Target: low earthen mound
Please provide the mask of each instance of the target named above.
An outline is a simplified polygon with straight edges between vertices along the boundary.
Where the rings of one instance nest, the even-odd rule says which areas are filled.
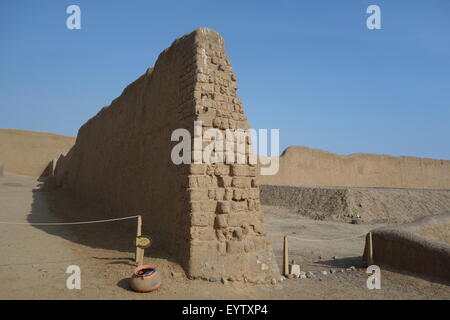
[[[414,222],[394,227],[388,227],[372,230],[373,263],[379,265],[388,265],[403,270],[419,273],[430,276],[444,279],[450,281],[450,245],[449,241],[450,219],[450,211],[442,214],[428,217],[420,219]],[[366,241],[366,247],[364,251],[364,259],[368,261],[368,241]]]
[[[356,218],[358,222],[367,223],[401,223],[410,222],[423,217],[450,211],[450,191],[444,190],[409,189],[367,188],[332,187],[301,187],[260,185],[261,195],[261,204],[295,209],[300,216],[304,216],[319,220],[350,222]]]

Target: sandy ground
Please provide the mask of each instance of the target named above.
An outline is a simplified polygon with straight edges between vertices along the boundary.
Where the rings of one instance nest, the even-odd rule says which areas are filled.
[[[289,238],[290,257],[300,263],[304,271],[316,271],[316,276],[310,279],[286,279],[281,284],[270,286],[188,280],[179,266],[151,248],[146,251],[145,262],[157,265],[163,278],[161,288],[154,293],[141,294],[130,291],[127,280],[133,271],[135,220],[90,225],[68,226],[0,225],[0,299],[450,299],[450,285],[438,281],[382,268],[381,290],[368,290],[366,286],[367,275],[360,261],[364,243],[363,237],[348,240],[332,241],[307,241]],[[91,220],[103,218],[97,209],[84,205],[61,190],[45,192],[39,190],[42,183],[30,177],[7,174],[0,178],[0,221],[29,222],[47,222]],[[379,225],[354,225],[334,222],[318,221],[298,217],[287,209],[264,206],[266,227],[280,265],[283,235],[310,240],[331,239],[354,237]],[[66,270],[69,265],[78,265],[81,269],[81,290],[70,290],[66,288]],[[337,270],[335,274],[322,275],[319,270]],[[344,271],[351,266],[356,266],[356,271]]]

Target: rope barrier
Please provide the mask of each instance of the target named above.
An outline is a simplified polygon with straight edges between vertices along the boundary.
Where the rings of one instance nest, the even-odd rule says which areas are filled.
[[[99,220],[88,221],[74,222],[65,222],[57,223],[59,222],[51,223],[39,223],[19,222],[8,222],[0,221],[0,224],[9,225],[45,225],[49,226],[64,225],[73,225],[90,224],[108,222],[114,221],[132,219],[140,217],[138,216],[140,215],[136,215],[134,216],[124,217],[118,218]]]
[[[345,238],[331,239],[308,239],[300,238],[289,235],[287,237],[295,239],[302,241],[314,242],[327,241],[339,241],[355,239],[366,235],[368,233],[366,232],[358,235]]]
[[[40,222],[36,223],[28,222],[16,222],[0,221],[0,225],[21,225],[48,226],[69,225],[79,225],[100,223],[117,221],[137,218],[137,232],[136,236],[141,237],[142,219],[141,215],[135,215],[133,216],[107,219],[87,221],[73,222]],[[144,248],[140,247],[136,244],[136,249],[135,260],[137,265],[143,264],[144,256]]]

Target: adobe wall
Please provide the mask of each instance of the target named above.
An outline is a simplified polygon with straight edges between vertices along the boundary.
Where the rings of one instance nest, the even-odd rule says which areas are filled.
[[[343,156],[320,150],[316,150],[305,147],[288,147],[279,158],[279,170],[276,175],[259,177],[262,184],[275,185],[302,186],[328,186],[405,188],[426,189],[450,189],[450,161],[411,157],[397,157],[385,155],[367,154],[355,154]]]
[[[10,129],[0,129],[0,160],[3,164],[3,171],[11,173],[33,176],[40,176],[46,168],[50,159],[54,159],[67,152],[75,144],[75,138],[49,133]]]
[[[222,277],[253,282],[272,282],[280,277],[271,247],[266,238],[259,202],[259,190],[256,175],[256,166],[246,165],[204,164],[174,165],[171,160],[171,151],[176,142],[171,142],[171,133],[178,128],[185,128],[193,132],[194,120],[202,120],[205,128],[248,128],[241,101],[236,96],[236,80],[225,52],[223,38],[216,32],[206,28],[201,28],[176,40],[171,46],[160,54],[155,66],[126,88],[121,95],[80,128],[75,145],[68,155],[59,159],[56,166],[55,174],[60,184],[64,184],[80,197],[108,208],[112,215],[123,216],[142,214],[144,233],[152,236],[155,245],[161,247],[172,257],[181,263],[190,277],[218,280]]]

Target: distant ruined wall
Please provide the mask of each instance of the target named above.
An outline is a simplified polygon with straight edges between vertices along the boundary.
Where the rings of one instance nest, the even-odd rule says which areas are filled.
[[[61,154],[65,154],[75,143],[75,138],[49,133],[10,129],[0,129],[0,160],[3,164],[5,172],[33,176],[39,176],[43,173],[51,159],[58,158]]]
[[[153,237],[155,245],[161,247],[182,264],[190,277],[209,279],[231,278],[253,282],[275,282],[280,276],[270,244],[266,240],[262,214],[260,208],[256,166],[246,165],[224,165],[190,164],[174,165],[171,160],[171,151],[176,142],[171,142],[171,133],[178,128],[186,128],[193,134],[194,120],[202,120],[204,129],[215,127],[221,130],[248,127],[241,102],[236,96],[236,80],[225,52],[223,38],[216,32],[204,27],[176,40],[171,46],[160,54],[155,66],[126,88],[121,95],[80,128],[75,145],[68,155],[59,159],[56,166],[55,174],[59,183],[65,185],[83,199],[100,204],[117,216],[142,214],[144,233]]]
[[[333,186],[366,187],[407,188],[428,189],[450,189],[450,161],[410,157],[399,157],[371,154],[355,154],[347,156],[343,156],[324,151],[311,149],[304,147],[290,147],[285,150],[280,158],[279,170],[276,175],[260,177],[260,184],[298,186]]]

